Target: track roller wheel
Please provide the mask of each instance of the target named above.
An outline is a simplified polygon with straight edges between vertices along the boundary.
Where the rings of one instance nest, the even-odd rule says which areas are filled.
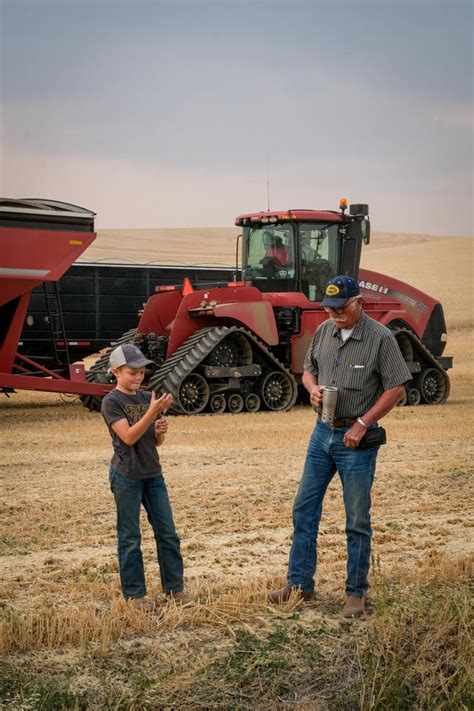
[[[234,414],[239,413],[243,410],[244,405],[244,401],[242,395],[235,393],[228,396],[227,406],[230,412]]]
[[[273,411],[283,410],[291,404],[293,390],[291,382],[286,374],[280,371],[272,371],[264,376],[260,382],[261,399],[265,407]]]
[[[408,389],[407,395],[407,399],[406,404],[412,406],[416,406],[420,404],[421,400],[421,394],[418,388],[413,387]]]
[[[420,373],[417,379],[417,385],[420,391],[422,402],[429,404],[439,404],[445,401],[448,393],[448,386],[446,381],[441,372],[434,368],[427,368]]]
[[[406,405],[408,400],[408,394],[406,388],[405,388],[402,396],[397,404],[397,406],[399,406],[401,407]]]
[[[199,373],[190,373],[183,381],[179,387],[178,396],[179,403],[187,414],[198,414],[205,408],[209,399],[209,386],[206,380]]]
[[[260,408],[261,404],[261,400],[259,396],[255,393],[251,393],[246,396],[245,401],[245,409],[249,412],[257,412]]]
[[[220,394],[215,394],[211,396],[209,404],[211,412],[215,414],[219,414],[224,412],[226,408],[226,401],[224,395]]]

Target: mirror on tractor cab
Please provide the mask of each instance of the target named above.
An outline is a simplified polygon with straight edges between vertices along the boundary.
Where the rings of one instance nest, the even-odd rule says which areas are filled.
[[[361,229],[362,237],[364,244],[368,245],[370,242],[370,224],[369,220],[363,220],[361,223]]]

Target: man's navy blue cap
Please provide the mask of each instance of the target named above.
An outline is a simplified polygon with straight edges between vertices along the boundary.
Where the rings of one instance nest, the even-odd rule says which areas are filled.
[[[360,295],[360,292],[358,282],[354,279],[345,275],[341,275],[333,278],[326,284],[325,291],[325,296],[320,306],[327,307],[336,309],[343,308],[349,299]]]

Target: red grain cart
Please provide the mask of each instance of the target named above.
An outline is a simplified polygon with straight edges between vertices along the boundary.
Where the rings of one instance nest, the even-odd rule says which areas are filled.
[[[23,389],[102,396],[110,389],[110,385],[87,382],[83,363],[70,363],[67,351],[67,341],[61,315],[61,307],[57,291],[57,282],[75,260],[83,253],[96,237],[94,230],[94,213],[78,206],[56,201],[34,199],[22,200],[0,199],[0,389],[7,393],[16,389]],[[57,363],[62,362],[62,366],[50,368],[18,352],[18,345],[25,321],[32,290],[40,284],[44,285],[48,308],[52,341],[55,349],[64,351],[62,359],[58,351]]]

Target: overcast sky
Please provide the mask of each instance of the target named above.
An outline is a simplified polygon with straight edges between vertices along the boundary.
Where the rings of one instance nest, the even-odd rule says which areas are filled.
[[[1,0],[1,45],[2,153],[0,194],[9,197],[45,197],[75,203],[97,211],[98,228],[230,226],[238,213],[267,209],[267,172],[270,180],[270,208],[337,209],[339,197],[369,204],[373,228],[392,231],[473,235],[473,1],[465,0],[115,0]]]

